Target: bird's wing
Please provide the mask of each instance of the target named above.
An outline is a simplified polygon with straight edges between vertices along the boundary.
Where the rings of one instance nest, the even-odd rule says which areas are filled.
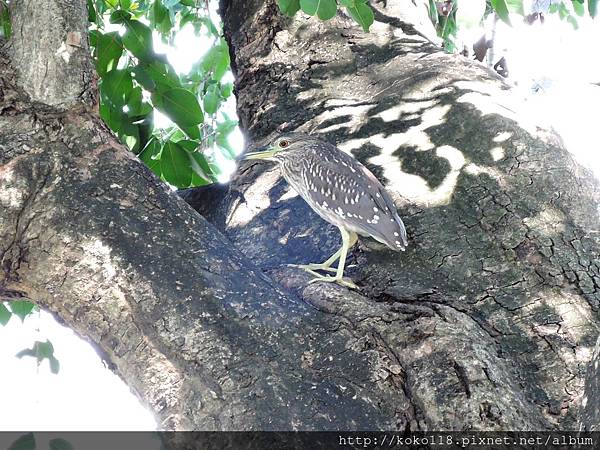
[[[328,160],[320,160],[317,176],[313,175],[312,182],[319,184],[312,195],[312,201],[318,205],[325,205],[342,219],[345,227],[360,234],[368,235],[396,250],[402,250],[407,246],[406,231],[404,225],[398,214],[393,201],[379,180],[364,166],[347,154],[340,152],[339,158]]]

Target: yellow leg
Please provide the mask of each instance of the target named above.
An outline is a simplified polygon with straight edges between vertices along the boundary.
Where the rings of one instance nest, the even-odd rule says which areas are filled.
[[[337,259],[339,259],[338,265],[335,271],[335,276],[328,276],[319,274],[310,269],[308,271],[316,276],[310,283],[321,281],[326,282],[335,282],[341,285],[352,288],[359,288],[351,281],[343,278],[345,263],[348,251],[357,241],[357,236],[355,232],[350,232],[343,228],[339,228],[342,236],[342,247],[323,264],[324,265],[328,263],[327,268]]]
[[[335,261],[339,259],[342,249],[340,248],[330,257],[323,263],[316,263],[304,265],[288,264],[288,267],[293,267],[300,268],[308,272],[318,275],[313,271],[321,270],[333,272],[337,272],[337,269],[331,268],[331,266]]]

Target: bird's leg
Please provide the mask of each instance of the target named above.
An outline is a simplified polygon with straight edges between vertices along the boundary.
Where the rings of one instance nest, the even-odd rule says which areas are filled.
[[[302,265],[288,264],[288,267],[293,267],[300,268],[314,275],[320,275],[314,271],[321,270],[333,272],[337,272],[337,269],[332,268],[331,266],[335,261],[339,259],[342,249],[341,247],[330,257],[323,263],[317,263]]]
[[[335,256],[339,260],[335,276],[329,276],[317,274],[316,272],[310,271],[317,277],[309,282],[312,283],[320,281],[327,282],[335,282],[344,286],[357,289],[358,287],[351,281],[343,278],[345,262],[349,248],[355,244],[357,240],[357,235],[353,232],[349,232],[345,229],[340,227],[340,231],[342,235],[342,246],[338,252],[331,257]],[[334,259],[330,264],[336,260]],[[323,264],[329,262],[329,260],[324,263]]]

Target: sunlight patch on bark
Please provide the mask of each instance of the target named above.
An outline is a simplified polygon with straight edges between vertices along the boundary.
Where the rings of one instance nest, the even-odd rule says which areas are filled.
[[[430,128],[444,123],[446,114],[450,111],[451,107],[450,105],[444,105],[442,106],[432,107],[423,112],[420,124],[409,128],[405,133],[397,134],[391,136],[398,136],[398,139],[406,146],[414,146],[418,150],[429,150],[435,148],[435,146],[431,141],[427,130]]]
[[[474,163],[470,163],[465,166],[465,172],[472,175],[476,175],[485,174],[489,176],[495,180],[501,187],[505,187],[506,185],[503,174],[497,170],[491,167],[487,166],[481,166]]]
[[[536,116],[528,113],[522,101],[514,94],[512,90],[503,90],[499,88],[501,85],[486,82],[472,81],[461,81],[454,84],[460,89],[470,91],[455,99],[460,103],[468,103],[472,105],[480,111],[482,115],[499,115],[515,121],[521,127],[530,133],[535,135],[539,121]]]
[[[404,113],[405,114],[418,113],[420,118],[423,111],[428,111],[436,106],[437,101],[433,99],[426,100],[416,99],[415,101],[403,103],[396,105],[373,116],[373,118],[381,118],[384,122],[388,122],[400,119]]]
[[[23,204],[24,198],[24,193],[23,191],[12,186],[14,182],[14,174],[12,170],[6,168],[0,172],[2,182],[0,185],[0,206],[4,208],[16,208]]]
[[[358,105],[348,105],[340,106],[335,109],[323,112],[316,117],[312,122],[318,125],[337,118],[346,117],[346,119],[342,124],[335,123],[325,128],[317,130],[321,133],[331,132],[343,127],[351,133],[356,132],[363,124],[369,120],[367,113],[375,104],[360,104]]]
[[[594,314],[589,304],[573,294],[563,292],[558,294],[549,293],[543,300],[544,304],[553,311],[561,318],[560,323],[556,324],[551,323],[546,325],[540,325],[535,327],[537,333],[542,336],[552,335],[559,336],[563,341],[573,344],[571,345],[555,346],[555,350],[566,364],[572,367],[587,365],[591,361],[593,354],[593,348],[583,345],[587,338],[586,333],[590,333],[589,324],[594,322]],[[572,345],[577,346],[574,352]],[[579,395],[583,395],[582,391]]]
[[[498,161],[504,158],[505,154],[504,149],[501,147],[495,147],[490,150],[490,153],[494,161]]]
[[[70,53],[65,42],[63,42],[56,52],[55,55],[60,57],[68,64],[70,60]]]
[[[255,217],[263,211],[270,207],[271,203],[269,196],[269,191],[276,184],[280,177],[280,170],[267,170],[259,176],[244,194],[246,201],[241,202],[230,217],[229,226],[234,227],[240,227],[246,225]]]
[[[88,242],[85,242],[81,245],[85,252],[86,256],[82,261],[82,263],[87,264],[89,267],[94,268],[95,273],[102,273],[102,275],[107,281],[114,279],[116,272],[111,255],[111,248],[98,239],[95,239]]]
[[[565,218],[562,212],[550,206],[547,206],[535,216],[524,219],[524,222],[528,227],[533,229],[541,235],[548,237],[553,237],[565,231]]]
[[[367,139],[355,139],[341,144],[340,148],[348,153],[353,149],[357,149],[368,142],[375,145],[381,149],[381,153],[369,159],[369,163],[379,166],[383,169],[383,174],[387,181],[386,185],[391,191],[395,191],[419,205],[426,206],[431,206],[448,204],[457,182],[458,176],[466,161],[461,151],[451,146],[441,146],[436,151],[436,155],[448,160],[452,168],[440,185],[434,189],[429,188],[426,180],[420,176],[403,172],[400,160],[394,153],[405,143],[403,138],[407,133],[387,135],[379,134]],[[414,134],[413,145],[418,135],[422,140],[419,147],[424,150],[434,149],[433,145],[425,133],[421,131]],[[430,118],[430,122],[423,126],[423,129],[431,126],[433,120],[442,120],[444,115],[448,108],[441,106]]]
[[[292,188],[288,186],[286,190],[284,192],[277,200],[277,202],[281,202],[284,201],[297,197],[299,194]]]
[[[499,133],[495,138],[494,136],[493,141],[497,143],[501,143],[506,141],[514,134],[511,132],[506,131]]]

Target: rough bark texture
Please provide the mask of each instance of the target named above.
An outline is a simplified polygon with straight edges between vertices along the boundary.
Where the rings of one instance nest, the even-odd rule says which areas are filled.
[[[242,166],[221,204],[204,214],[269,275],[309,304],[338,321],[339,330],[353,334],[349,347],[364,340],[366,348],[391,358],[386,371],[372,371],[371,379],[390,377],[389,393],[402,390],[410,403],[411,429],[590,429],[598,426],[597,368],[587,371],[599,331],[598,305],[600,300],[599,189],[592,175],[573,161],[558,139],[519,114],[519,107],[502,81],[476,63],[440,52],[400,18],[410,9],[413,23],[424,23],[425,6],[391,1],[375,4],[377,21],[369,34],[361,33],[353,22],[341,16],[326,24],[300,15],[293,20],[282,18],[273,2],[241,1],[222,2],[226,34],[231,45],[240,119],[252,142],[261,140],[279,130],[296,129],[318,133],[353,154],[372,169],[396,196],[397,204],[409,230],[410,250],[400,255],[366,241],[350,256],[356,266],[350,273],[361,286],[359,293],[332,286],[306,285],[308,276],[282,265],[323,260],[340,245],[337,229],[324,223],[284,184],[274,167],[253,163]],[[588,389],[587,414],[581,415],[582,395]]]
[[[337,286],[307,285],[308,275],[285,267],[284,263],[321,261],[339,245],[338,234],[289,191],[272,167],[256,164],[242,166],[227,193],[212,188],[202,209],[211,224],[173,194],[119,144],[93,111],[94,90],[83,81],[81,95],[61,86],[65,72],[80,80],[92,80],[88,59],[59,58],[41,86],[33,77],[58,50],[16,33],[0,57],[0,295],[30,297],[95,344],[114,369],[155,412],[162,429],[560,429],[598,426],[597,407],[590,407],[597,366],[589,366],[599,329],[598,186],[589,174],[576,165],[550,134],[529,126],[500,101],[506,87],[478,65],[440,52],[414,32],[425,11],[405,1],[376,5],[378,21],[370,34],[361,33],[352,21],[341,16],[326,24],[300,15],[292,21],[279,15],[275,2],[233,0],[221,5],[232,53],[241,123],[253,142],[281,129],[301,129],[321,133],[368,164],[395,195],[410,234],[410,250],[400,255],[366,243],[351,254],[356,267],[348,273],[362,286],[357,293]],[[23,15],[35,7],[48,13],[35,19],[59,28],[51,33],[67,42],[71,33],[85,33],[84,1],[62,10],[63,20],[52,22],[59,1],[15,1],[15,23],[27,23]],[[13,56],[15,47],[33,54],[29,60]],[[587,414],[581,414],[584,390],[588,391]]]

